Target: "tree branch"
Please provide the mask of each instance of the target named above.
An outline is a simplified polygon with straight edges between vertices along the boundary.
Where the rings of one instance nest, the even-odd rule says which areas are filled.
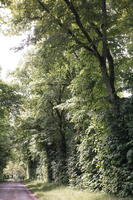
[[[107,50],[107,57],[109,65],[109,73],[110,83],[112,87],[114,94],[115,92],[114,84],[115,80],[114,66],[114,61],[109,49],[108,47]]]
[[[94,43],[93,42],[93,41],[88,33],[84,27],[81,21],[80,17],[73,4],[71,0],[71,2],[68,0],[64,0],[64,2],[65,2],[67,6],[71,11],[75,17],[76,22],[81,31],[84,35],[92,47],[95,54],[99,59],[100,57],[100,55]]]
[[[44,3],[40,0],[36,0],[39,4],[43,10],[44,10],[48,13],[50,14],[50,11]]]
[[[92,50],[88,45],[87,45],[79,40],[72,31],[71,29],[66,29],[66,28],[63,24],[59,19],[52,15],[50,11],[44,3],[40,0],[36,0],[44,11],[45,11],[53,18],[56,23],[57,24],[70,36],[74,39],[74,40],[79,46],[84,48],[90,52],[94,54],[93,48]]]
[[[102,19],[103,23],[101,27],[102,28],[102,32],[103,38],[102,36],[103,42],[103,49],[102,52],[103,50],[102,54],[104,55],[102,55],[106,63],[107,53],[107,30],[106,32],[107,24],[107,20],[106,22],[107,18],[106,5],[106,0],[102,0],[102,6],[101,4],[102,10],[102,15],[103,21]]]
[[[115,92],[114,85],[115,78],[114,69],[114,63],[113,58],[108,47],[107,41],[106,40],[106,49],[107,53],[106,51],[106,57],[108,61],[109,68],[109,72],[108,77],[110,79],[110,83],[112,87],[113,91],[114,92]],[[103,39],[103,36],[103,34],[97,26],[92,22],[90,22],[91,27],[92,27],[100,38]],[[107,37],[106,35],[106,38],[104,38],[105,39],[107,40]],[[105,6],[104,9],[106,9]],[[104,12],[105,14],[105,11]]]
[[[102,39],[103,35],[99,28],[94,24],[96,23],[90,22],[89,23],[91,27],[92,28],[93,28],[95,32],[96,32],[99,37],[98,40],[99,38]]]

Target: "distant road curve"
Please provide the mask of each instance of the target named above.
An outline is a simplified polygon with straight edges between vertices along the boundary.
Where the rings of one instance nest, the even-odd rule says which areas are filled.
[[[3,182],[1,183],[0,184],[0,200],[38,200],[27,188],[24,184],[17,182]]]

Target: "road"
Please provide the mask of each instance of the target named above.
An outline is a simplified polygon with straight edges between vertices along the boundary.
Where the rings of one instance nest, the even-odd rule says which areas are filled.
[[[16,182],[2,182],[4,183],[0,183],[0,200],[37,200],[37,198],[28,190],[24,184]]]

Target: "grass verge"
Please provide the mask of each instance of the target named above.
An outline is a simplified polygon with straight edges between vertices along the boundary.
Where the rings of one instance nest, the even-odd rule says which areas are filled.
[[[27,187],[37,196],[39,200],[133,200],[133,198],[121,198],[113,197],[104,193],[97,192],[97,193],[85,191],[81,191],[72,189],[69,187],[63,186],[59,186],[55,184],[44,183],[40,181],[33,181],[31,182],[26,182]]]

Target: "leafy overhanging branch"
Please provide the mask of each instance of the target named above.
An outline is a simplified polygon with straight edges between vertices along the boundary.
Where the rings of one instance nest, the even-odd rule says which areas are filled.
[[[44,11],[45,11],[54,19],[55,23],[59,25],[68,35],[72,37],[77,44],[81,47],[83,47],[87,50],[92,53],[94,53],[93,49],[92,49],[87,45],[79,40],[76,36],[72,31],[71,29],[67,28],[63,25],[59,19],[52,15],[50,11],[44,3],[45,2],[41,2],[41,0],[36,0]]]
[[[71,2],[67,0],[64,0],[64,1],[75,17],[76,22],[79,28],[85,37],[88,41],[91,46],[92,46],[93,52],[100,60],[100,55],[98,51],[97,50],[97,49],[90,36],[83,25],[81,21],[80,17],[73,4],[71,0]]]
[[[106,0],[101,1],[102,14],[103,20],[103,26],[102,33],[94,23],[91,24],[94,29],[99,36],[102,37],[103,48],[102,50],[102,54],[101,56],[97,49],[90,36],[83,25],[81,21],[80,17],[73,4],[72,1],[64,0],[67,6],[71,11],[75,17],[76,22],[80,30],[81,30],[85,37],[91,45],[95,56],[97,57],[100,63],[101,73],[102,71],[102,76],[107,88],[107,90],[110,95],[111,100],[114,100],[116,95],[114,83],[115,78],[114,69],[114,65],[113,58],[108,47],[107,36],[107,24],[106,19],[107,21],[107,16],[106,9],[107,11],[106,4]],[[108,59],[109,70],[109,74],[107,68],[106,59]]]

